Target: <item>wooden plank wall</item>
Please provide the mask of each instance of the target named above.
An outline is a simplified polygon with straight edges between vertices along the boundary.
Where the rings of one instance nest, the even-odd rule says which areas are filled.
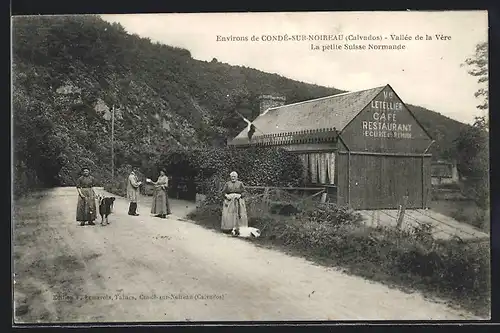
[[[337,205],[344,206],[348,204],[348,153],[343,153],[341,154],[337,154],[336,159],[336,170],[337,196]]]
[[[351,152],[349,164],[347,153],[340,153],[337,159],[337,171],[338,187],[337,202],[341,205],[347,205],[349,198],[349,175],[348,168],[350,163],[350,206],[355,209],[396,209],[401,202],[403,195],[409,195],[407,208],[419,208],[426,207],[430,198],[430,157],[367,155],[357,155]]]

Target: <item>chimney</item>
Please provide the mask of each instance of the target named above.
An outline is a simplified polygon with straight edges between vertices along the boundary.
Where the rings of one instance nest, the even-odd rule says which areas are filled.
[[[260,97],[259,95],[260,105],[260,114],[263,114],[266,110],[270,108],[282,106],[285,104],[286,98],[282,96],[262,95]]]

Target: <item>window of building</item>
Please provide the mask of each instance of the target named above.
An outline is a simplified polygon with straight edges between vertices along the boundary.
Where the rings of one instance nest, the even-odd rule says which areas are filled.
[[[441,178],[452,178],[452,165],[450,164],[433,164],[432,167],[432,177]]]
[[[335,184],[335,153],[331,152],[324,153],[303,153],[299,155],[303,165],[303,177],[306,183],[317,184]]]

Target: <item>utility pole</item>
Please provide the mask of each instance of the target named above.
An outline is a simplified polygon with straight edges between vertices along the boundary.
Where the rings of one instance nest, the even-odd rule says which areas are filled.
[[[111,160],[112,176],[112,180],[114,180],[114,127],[115,111],[115,107],[113,104],[112,108],[111,127]]]

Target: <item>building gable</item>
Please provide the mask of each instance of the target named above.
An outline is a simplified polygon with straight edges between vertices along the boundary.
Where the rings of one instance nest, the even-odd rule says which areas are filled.
[[[371,152],[406,153],[415,153],[420,154],[426,152],[432,141],[430,136],[418,121],[413,114],[394,91],[390,85],[386,85],[345,128],[340,134],[350,151]]]

